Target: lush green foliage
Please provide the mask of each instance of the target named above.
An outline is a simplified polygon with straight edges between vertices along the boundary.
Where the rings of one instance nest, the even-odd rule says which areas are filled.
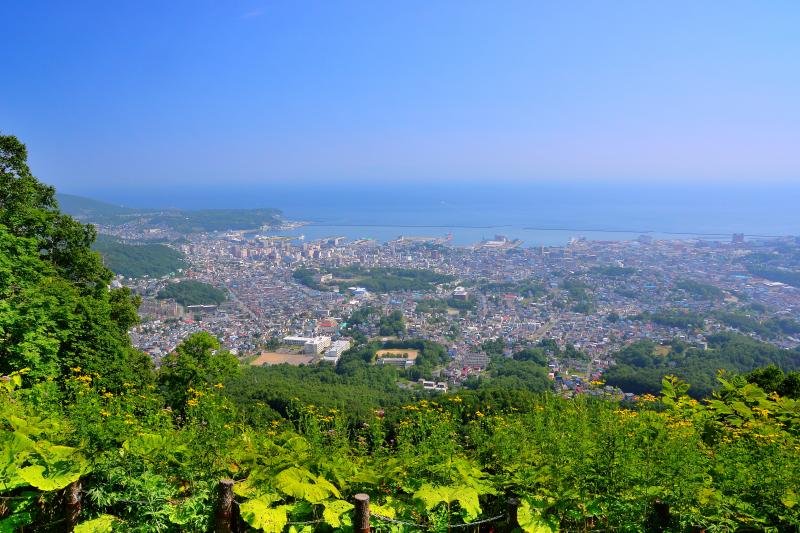
[[[789,398],[800,399],[800,371],[793,371],[784,373],[781,369],[774,365],[769,366],[757,369],[745,375],[745,378],[748,382],[756,384],[764,391],[770,393],[775,393]]]
[[[92,248],[101,254],[107,267],[117,274],[128,277],[159,277],[173,273],[187,266],[184,256],[179,251],[162,244],[126,244],[107,236],[99,235]]]
[[[363,411],[364,419],[347,416],[348,405],[330,408],[291,398],[281,414],[247,396],[248,417],[240,416],[238,392],[203,386],[189,390],[185,413],[162,410],[163,400],[152,388],[132,385],[120,394],[105,393],[78,371],[71,380],[75,401],[51,403],[48,420],[38,418],[45,382],[19,390],[20,380],[11,376],[0,396],[5,423],[0,438],[26,453],[2,465],[3,496],[9,496],[3,525],[52,522],[60,488],[81,476],[87,493],[82,514],[87,528],[102,522],[119,531],[208,530],[215,503],[215,485],[221,477],[233,477],[240,515],[253,528],[265,531],[301,530],[288,522],[319,521],[318,529],[347,531],[352,519],[350,500],[357,491],[371,494],[373,513],[425,525],[436,531],[446,531],[449,526],[502,513],[511,494],[521,498],[520,524],[525,531],[646,530],[659,518],[656,504],[669,506],[669,517],[658,526],[671,531],[709,530],[735,531],[745,527],[790,530],[800,524],[796,489],[800,484],[800,403],[768,394],[743,380],[722,381],[719,396],[705,404],[689,399],[681,382],[665,378],[663,398],[648,397],[626,408],[612,401],[466,393]],[[376,520],[377,531],[407,531],[387,528]]]
[[[674,374],[692,384],[692,394],[698,397],[708,396],[716,383],[715,376],[720,369],[733,373],[742,373],[773,364],[788,370],[800,368],[800,352],[780,349],[744,336],[731,333],[724,333],[709,337],[708,350],[675,342],[666,355],[657,355],[655,343],[648,341],[642,341],[629,345],[614,356],[618,364],[604,374],[607,383],[622,388],[625,392],[642,393],[655,393],[659,391],[664,376]]]
[[[800,271],[788,270],[780,268],[754,265],[749,267],[749,272],[755,276],[764,278],[769,280],[784,283],[796,287],[800,287]]]
[[[782,334],[793,335],[800,332],[800,323],[794,320],[787,318],[769,318],[764,320],[760,320],[750,315],[739,312],[720,312],[713,314],[717,319],[724,324],[745,333],[754,333],[765,339],[774,338]]]
[[[537,298],[545,294],[546,290],[538,281],[530,279],[525,280],[509,282],[489,282],[480,284],[480,289],[486,293],[509,294],[513,294],[528,298]]]
[[[137,321],[135,309],[136,301],[127,289],[107,290],[113,274],[103,266],[100,256],[89,248],[96,234],[91,226],[84,226],[58,211],[53,190],[37,181],[27,168],[25,147],[14,137],[0,136],[0,372],[7,373],[28,367],[27,380],[49,379],[59,381],[70,372],[70,368],[80,366],[90,373],[101,372],[103,385],[116,390],[126,381],[141,381],[149,375],[149,359],[131,347],[126,331]]]
[[[707,284],[688,279],[684,279],[678,281],[675,285],[676,288],[684,292],[693,298],[699,300],[718,300],[724,298],[724,292],[720,289],[712,285]]]
[[[684,310],[674,309],[661,309],[653,313],[645,312],[631,318],[638,320],[649,321],[658,325],[686,329],[692,329],[700,327],[704,324],[704,318],[701,314]]]
[[[408,291],[406,290],[423,291],[432,290],[436,285],[453,281],[455,277],[426,270],[403,268],[372,268],[368,269],[357,266],[328,269],[325,273],[331,273],[335,279],[333,283],[359,286],[373,292]],[[316,281],[315,276],[320,273],[309,269],[299,269],[294,272],[294,276],[297,281],[315,289],[325,288]]]
[[[611,278],[627,278],[636,272],[636,269],[629,267],[625,267],[614,265],[608,265],[604,266],[593,267],[590,272]]]
[[[175,283],[169,283],[158,293],[157,297],[161,299],[173,298],[180,304],[185,306],[198,305],[218,305],[227,299],[226,292],[213,286],[196,280],[185,280]]]
[[[396,310],[385,316],[381,316],[378,324],[379,330],[379,334],[383,336],[400,336],[404,334],[406,330],[405,321],[402,311]]]

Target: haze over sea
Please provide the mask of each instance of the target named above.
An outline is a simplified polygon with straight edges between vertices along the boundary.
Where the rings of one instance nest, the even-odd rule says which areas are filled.
[[[673,239],[703,238],[728,240],[733,232],[742,232],[751,237],[800,235],[800,217],[797,210],[800,186],[792,184],[768,184],[761,186],[738,184],[635,184],[559,183],[518,184],[503,182],[490,185],[480,184],[407,183],[363,184],[329,182],[318,184],[262,184],[254,186],[209,187],[151,190],[132,190],[74,191],[82,194],[124,205],[140,207],[229,208],[278,207],[289,219],[309,221],[309,225],[280,235],[304,235],[307,240],[337,235],[351,238],[373,238],[384,241],[401,236],[443,236],[452,232],[454,245],[468,245],[499,234],[524,240],[525,246],[564,245],[571,237],[582,236],[592,240],[629,240],[647,232],[656,238]]]

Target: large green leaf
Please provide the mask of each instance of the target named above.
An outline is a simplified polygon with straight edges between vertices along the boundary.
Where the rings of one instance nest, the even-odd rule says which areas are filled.
[[[428,512],[441,503],[448,504],[454,502],[458,502],[468,519],[473,519],[480,515],[479,495],[478,491],[474,488],[466,486],[434,486],[429,484],[425,484],[414,494],[414,498],[422,501],[425,507]]]
[[[82,470],[78,470],[59,468],[50,468],[40,465],[32,465],[19,469],[19,476],[29,484],[43,491],[50,491],[62,489],[71,483],[78,480],[82,474]]]
[[[518,522],[521,528],[527,533],[554,533],[558,532],[558,526],[554,519],[550,518],[545,518],[538,510],[533,507],[528,500],[523,501],[518,509]]]
[[[288,521],[287,512],[290,507],[285,505],[276,507],[270,507],[271,502],[256,498],[240,504],[240,512],[243,519],[251,526],[269,533],[281,533]]]
[[[120,521],[117,517],[105,514],[99,516],[96,518],[77,525],[74,529],[74,533],[107,533],[112,532],[115,526]]]
[[[274,481],[275,487],[285,494],[300,499],[306,500],[313,503],[320,503],[331,496],[340,497],[338,489],[332,484],[323,478],[313,475],[307,470],[295,467],[290,467],[276,475]]]
[[[354,506],[350,503],[344,500],[340,500],[330,500],[323,502],[324,507],[323,518],[328,525],[335,528],[340,527],[342,522],[340,516],[344,513],[351,510]]]

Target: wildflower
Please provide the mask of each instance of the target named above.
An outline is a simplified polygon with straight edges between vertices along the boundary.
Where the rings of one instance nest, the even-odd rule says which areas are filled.
[[[75,366],[77,367],[72,367],[71,370],[72,371],[76,373],[81,372],[82,368],[79,366]]]
[[[461,403],[464,401],[458,396],[454,396],[456,397],[451,398],[451,401],[455,403]]]
[[[187,404],[192,407],[199,405],[199,401],[193,398],[187,401]]]
[[[100,413],[103,417],[107,417],[111,415],[110,414],[109,412],[105,410],[101,410]]]
[[[214,385],[215,388],[220,389],[224,388],[224,385],[222,383],[218,383]]]

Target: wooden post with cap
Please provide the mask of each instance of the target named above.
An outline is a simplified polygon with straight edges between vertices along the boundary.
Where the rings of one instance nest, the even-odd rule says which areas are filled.
[[[519,527],[518,518],[518,508],[520,504],[520,499],[513,497],[507,500],[507,525],[510,530]]]
[[[214,520],[214,529],[215,533],[232,533],[235,531],[234,526],[234,511],[233,507],[234,499],[233,489],[234,485],[234,481],[230,479],[221,479],[218,485],[218,497]]]
[[[64,531],[72,532],[77,524],[82,504],[81,498],[82,484],[80,479],[67,485],[65,492],[64,506],[65,517],[64,515],[65,524]]]
[[[355,533],[370,533],[370,520],[369,495],[362,493],[354,495],[355,504],[354,524],[353,524]]]

